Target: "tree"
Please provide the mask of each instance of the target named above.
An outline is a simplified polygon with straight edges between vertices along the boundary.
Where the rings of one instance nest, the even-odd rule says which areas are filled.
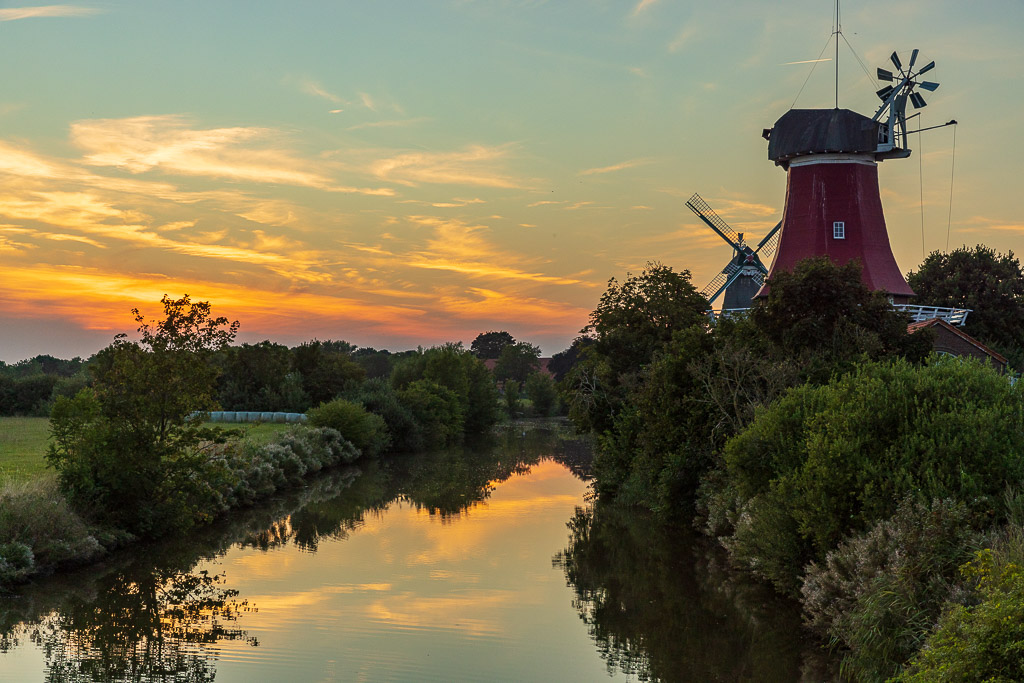
[[[350,352],[354,347],[346,342],[312,340],[292,349],[292,368],[302,376],[303,388],[313,405],[329,401],[355,386],[364,379],[365,373],[362,367],[352,360]]]
[[[218,484],[212,463],[198,450],[201,443],[215,437],[199,427],[203,413],[216,407],[214,392],[218,369],[211,360],[215,352],[232,342],[239,323],[212,317],[209,302],[192,302],[188,295],[176,300],[165,295],[161,300],[165,319],[150,324],[136,308],[132,310],[142,339],[136,343],[120,333],[112,345],[101,351],[90,366],[94,379],[93,388],[81,391],[74,399],[58,398],[50,415],[53,441],[46,459],[57,469],[60,485],[72,503],[102,521],[142,535],[154,535],[172,528],[187,526],[207,511],[207,496],[215,494]]]
[[[608,361],[615,372],[634,372],[651,361],[655,352],[670,341],[674,332],[696,325],[706,324],[709,304],[691,283],[689,270],[674,272],[671,267],[650,261],[639,276],[628,275],[622,284],[612,277],[596,309],[591,313],[589,325],[582,331],[595,337],[594,350]]]
[[[791,271],[781,271],[771,278],[769,294],[752,308],[750,317],[758,331],[790,359],[804,365],[806,378],[818,383],[827,382],[832,374],[849,370],[854,362],[863,358],[904,357],[913,362],[921,361],[931,350],[931,337],[920,332],[912,335],[907,332],[908,317],[893,309],[883,292],[869,290],[861,281],[861,266],[856,260],[837,266],[826,257],[804,259]]]
[[[244,344],[240,346],[227,348],[219,355],[223,370],[220,378],[219,401],[224,410],[244,410],[281,411],[298,408],[285,403],[282,390],[291,365],[291,352],[286,346],[268,341],[263,341],[257,344]]]
[[[1003,255],[981,244],[970,249],[965,246],[947,254],[932,252],[925,260],[918,271],[909,273],[906,279],[917,295],[916,302],[923,305],[942,306],[972,309],[963,328],[966,332],[1006,355],[1018,370],[1024,369],[1024,274],[1020,263],[1011,250]]]
[[[512,335],[506,331],[491,331],[478,334],[471,344],[470,349],[479,359],[498,359],[503,348],[516,343],[516,341]]]
[[[527,379],[525,385],[525,393],[533,405],[534,410],[539,416],[546,417],[553,415],[556,408],[558,394],[553,380],[547,373],[534,372]]]
[[[528,376],[537,370],[541,351],[538,346],[525,342],[518,342],[505,346],[502,350],[494,370],[495,378],[500,382],[513,380],[521,384],[525,382]]]
[[[593,343],[593,338],[585,336],[579,336],[573,340],[569,348],[553,355],[548,364],[548,370],[553,374],[555,382],[560,382],[573,368],[579,360],[582,349]]]

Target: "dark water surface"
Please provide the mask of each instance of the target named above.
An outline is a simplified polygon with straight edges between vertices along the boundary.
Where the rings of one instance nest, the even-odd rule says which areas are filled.
[[[802,636],[795,606],[727,570],[721,553],[694,534],[664,528],[639,513],[588,504],[589,451],[586,444],[547,424],[508,429],[491,444],[466,451],[410,456],[325,475],[301,490],[178,542],[129,550],[97,567],[24,586],[18,596],[0,598],[0,681],[495,681],[823,681],[821,651]]]

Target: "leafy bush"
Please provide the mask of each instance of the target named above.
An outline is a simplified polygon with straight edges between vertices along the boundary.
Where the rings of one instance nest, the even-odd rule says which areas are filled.
[[[308,422],[312,427],[327,427],[337,430],[344,438],[352,443],[365,457],[374,457],[387,449],[391,439],[384,419],[380,416],[367,411],[361,404],[339,398],[319,405],[307,412]]]
[[[426,381],[448,390],[457,401],[459,417],[456,421],[461,433],[457,436],[445,436],[440,440],[445,443],[454,443],[462,440],[464,434],[480,434],[490,428],[499,419],[498,394],[493,377],[479,358],[469,351],[463,349],[461,343],[451,343],[411,354],[401,359],[394,367],[391,377],[391,385],[403,395],[405,390],[417,381]],[[431,426],[434,431],[432,435],[425,435],[427,445],[439,443],[437,429]],[[418,401],[419,407],[429,413],[422,401]],[[436,421],[432,418],[428,420],[436,427]],[[425,431],[429,431],[427,425],[423,425]]]
[[[979,602],[973,605],[955,605],[942,616],[936,628],[904,671],[893,679],[898,683],[923,683],[942,680],[952,683],[971,683],[978,681],[1005,683],[1024,680],[1024,556],[1018,539],[1014,553],[999,549],[978,551],[974,560],[963,567],[964,577],[976,586]]]
[[[36,571],[50,568],[61,563],[91,560],[102,551],[100,545],[79,516],[73,512],[51,479],[42,479],[20,484],[7,484],[0,488],[0,584],[19,580]]]
[[[525,385],[525,393],[532,403],[534,410],[539,416],[548,417],[554,414],[556,409],[558,396],[554,381],[551,376],[545,373],[536,372],[528,376]]]
[[[328,427],[309,427],[297,426],[278,435],[269,443],[261,445],[249,442],[227,444],[219,449],[215,456],[232,474],[233,486],[229,488],[223,502],[224,509],[251,505],[261,498],[287,487],[300,484],[305,477],[330,467],[354,463],[360,456],[360,451],[336,430]]]
[[[965,504],[949,500],[935,500],[929,505],[906,499],[892,518],[878,523],[866,533],[853,537],[829,553],[824,564],[811,564],[803,581],[802,596],[808,625],[821,636],[845,648],[844,669],[849,676],[859,680],[880,680],[895,674],[900,666],[914,654],[938,617],[945,601],[958,592],[959,567],[969,559],[982,543],[982,535],[972,528],[972,520]]]
[[[424,446],[428,448],[437,448],[462,442],[463,435],[464,416],[459,398],[455,392],[430,380],[423,379],[414,381],[398,392],[399,398],[410,410],[423,431]]]
[[[795,592],[803,562],[765,564],[777,543],[786,549],[786,559],[820,560],[850,533],[859,533],[895,513],[898,502],[909,495],[920,501],[948,498],[964,502],[973,513],[1003,516],[1000,492],[1006,481],[1020,481],[1024,473],[1024,403],[1021,384],[1015,388],[991,369],[974,362],[935,361],[918,368],[904,361],[860,364],[856,371],[821,387],[801,386],[758,415],[750,426],[725,446],[726,475],[721,497],[734,500],[730,517],[735,529],[727,543],[735,556],[789,593]],[[775,529],[776,540],[769,542],[758,530]]]
[[[400,452],[413,452],[423,448],[423,439],[422,428],[417,422],[410,409],[400,401],[396,392],[384,378],[376,378],[363,383],[359,390],[349,394],[348,398],[362,404],[367,410],[383,418],[391,439],[390,450]]]

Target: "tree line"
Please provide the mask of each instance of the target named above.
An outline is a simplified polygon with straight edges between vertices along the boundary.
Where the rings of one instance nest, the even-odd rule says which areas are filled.
[[[810,259],[771,279],[769,293],[742,316],[712,320],[688,273],[655,263],[620,282],[613,278],[584,329],[577,362],[561,385],[576,427],[596,435],[595,484],[600,503],[647,507],[671,522],[692,524],[720,542],[735,565],[750,571],[802,603],[809,627],[843,653],[843,674],[854,680],[923,680],[954,660],[958,648],[971,647],[981,653],[957,680],[981,680],[994,671],[1024,673],[1012,654],[1024,645],[1020,630],[998,628],[998,617],[1024,618],[1024,560],[1024,401],[1024,385],[980,362],[934,356],[930,332],[908,333],[908,318],[861,283],[859,263],[836,266],[827,259]],[[966,331],[1007,357],[1016,372],[1024,360],[1024,279],[1018,259],[981,246],[931,255],[908,279],[921,304],[971,308]]]

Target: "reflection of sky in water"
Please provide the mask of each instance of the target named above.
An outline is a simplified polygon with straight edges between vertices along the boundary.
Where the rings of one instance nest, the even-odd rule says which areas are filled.
[[[363,523],[343,541],[324,539],[316,553],[301,552],[291,545],[264,552],[253,549],[233,550],[216,562],[198,567],[226,573],[227,582],[259,610],[243,617],[239,625],[259,640],[259,648],[236,642],[218,643],[217,682],[276,680],[594,680],[608,675],[576,610],[562,570],[552,567],[551,558],[566,546],[566,522],[581,502],[585,486],[558,463],[546,461],[498,486],[489,499],[443,522],[406,502],[394,502],[382,515],[367,514]]]

